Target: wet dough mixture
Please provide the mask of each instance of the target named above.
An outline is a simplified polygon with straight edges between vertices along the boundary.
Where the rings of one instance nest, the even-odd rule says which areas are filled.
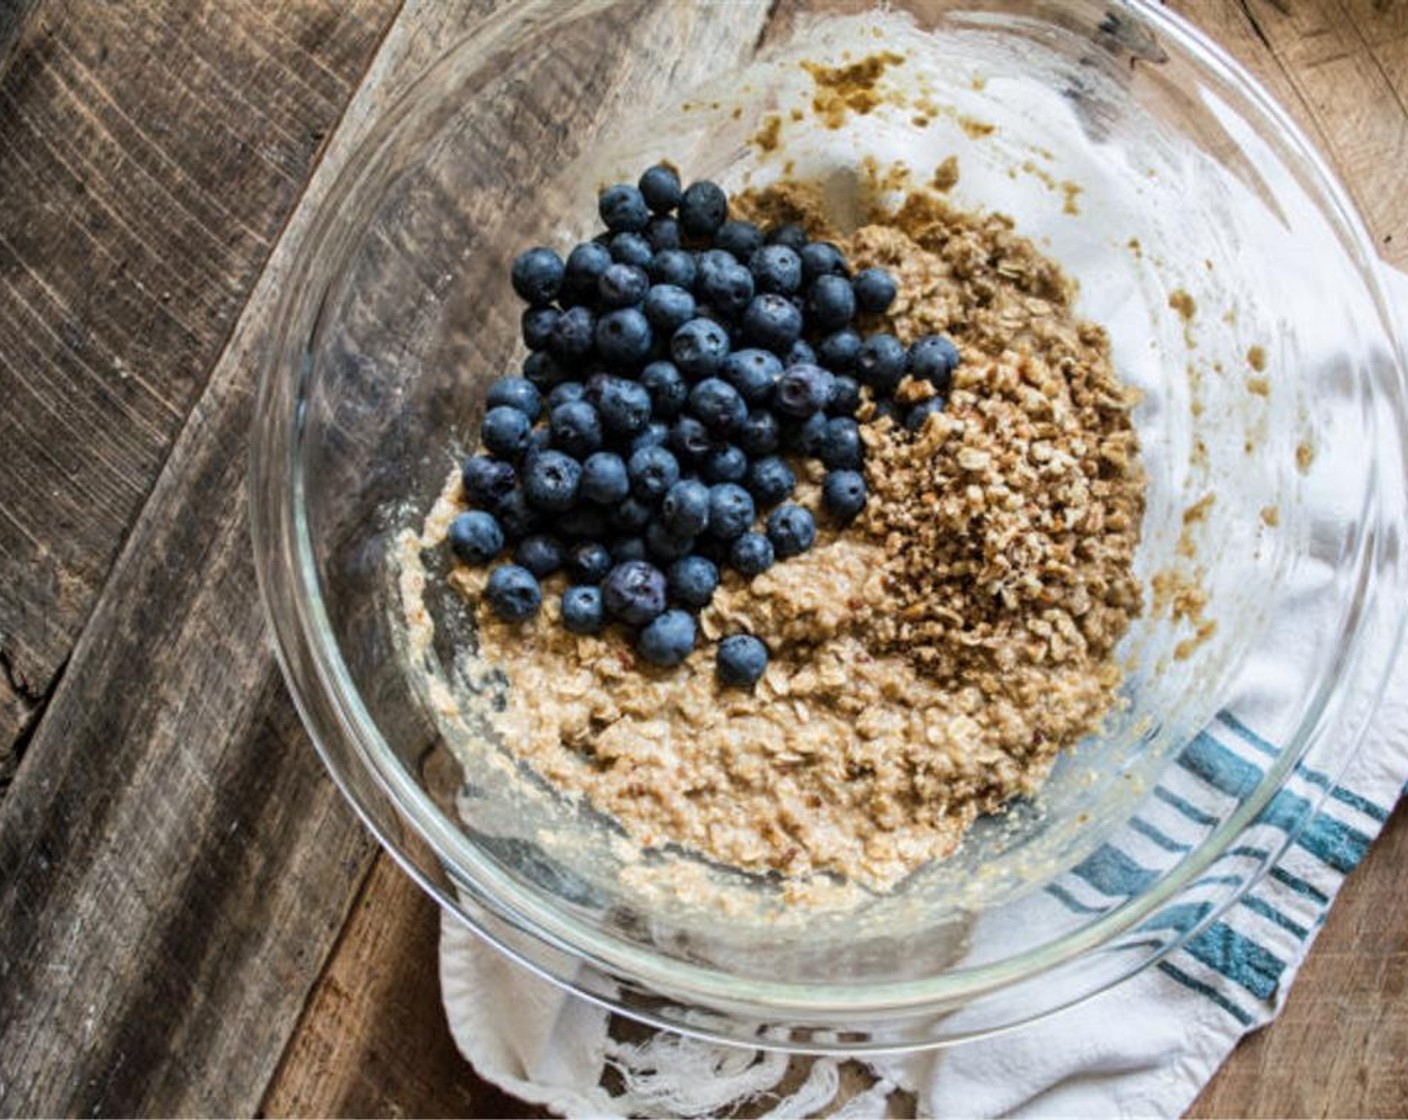
[[[886,266],[901,284],[899,298],[869,329],[890,329],[904,342],[927,333],[948,333],[963,351],[948,405],[916,434],[862,411],[871,501],[859,520],[840,533],[824,529],[815,548],[746,583],[730,572],[702,615],[700,647],[676,670],[639,664],[624,635],[573,636],[558,621],[561,586],[548,580],[542,614],[526,624],[507,625],[480,610],[480,657],[507,679],[489,714],[507,747],[556,786],[615,818],[643,847],[676,844],[738,868],[802,876],[825,871],[883,891],[921,864],[950,853],[974,819],[1039,786],[1056,755],[1095,729],[1112,704],[1120,677],[1112,652],[1142,603],[1132,564],[1140,531],[1144,485],[1130,413],[1132,397],[1113,373],[1105,331],[1074,316],[1070,281],[1002,216],[958,213],[931,192],[913,192],[897,211],[876,213],[848,238],[828,226],[817,191],[787,183],[738,200],[754,221],[796,221],[841,245],[855,267]],[[773,656],[753,692],[720,687],[715,680],[715,641],[742,629],[764,638]],[[419,543],[434,548],[462,504],[454,482]],[[456,568],[450,579],[473,602],[487,579],[484,569]],[[799,501],[816,511],[819,474],[799,463]],[[921,400],[929,385],[906,382],[900,400]]]

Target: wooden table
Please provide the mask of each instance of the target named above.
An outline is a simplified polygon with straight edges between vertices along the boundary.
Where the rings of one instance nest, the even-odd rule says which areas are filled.
[[[315,760],[269,652],[251,564],[243,489],[256,351],[287,259],[332,171],[381,105],[454,36],[496,8],[495,0],[450,6],[412,0],[132,0],[0,0],[0,692],[0,1114],[535,1114],[477,1079],[452,1047],[438,1007],[435,910],[373,844]],[[1401,808],[1336,905],[1278,1023],[1244,1043],[1194,1106],[1195,1115],[1408,1114],[1408,812]],[[1401,0],[1181,0],[1177,5],[1261,76],[1341,171],[1387,261],[1408,266],[1408,4]]]

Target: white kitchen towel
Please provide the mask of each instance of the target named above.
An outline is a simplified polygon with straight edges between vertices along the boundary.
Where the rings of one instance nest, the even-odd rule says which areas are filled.
[[[1204,923],[1213,903],[1198,901],[1199,882],[1215,890],[1283,845],[1287,829],[1301,823],[1302,809],[1324,796],[1319,809],[1265,876],[1234,905],[1162,962],[1092,1000],[1010,1034],[928,1053],[869,1059],[875,1083],[836,1110],[840,1071],[834,1059],[814,1059],[802,1084],[777,1091],[791,1064],[785,1055],[715,1045],[658,1031],[634,1042],[612,1038],[608,1012],[562,990],[506,959],[448,915],[442,924],[441,973],[445,1011],[456,1043],[480,1074],[509,1092],[568,1116],[709,1116],[757,1099],[773,1117],[882,1115],[885,1096],[898,1088],[915,1094],[919,1116],[1176,1116],[1184,1111],[1243,1035],[1275,1018],[1341,884],[1380,831],[1408,783],[1408,657],[1400,656],[1377,713],[1352,759],[1319,759],[1323,769],[1302,765],[1248,831],[1158,921],[1188,930]],[[1278,702],[1274,671],[1258,673],[1262,693],[1220,714],[1183,753],[1175,773],[1163,780],[1128,839],[1114,839],[1034,900],[1034,906],[1099,908],[1139,887],[1141,845],[1184,851],[1207,825],[1207,810],[1253,787],[1278,749],[1256,733],[1255,714]],[[1316,620],[1311,611],[1287,626],[1287,648],[1318,641]],[[1402,321],[1408,321],[1408,276],[1391,275]]]

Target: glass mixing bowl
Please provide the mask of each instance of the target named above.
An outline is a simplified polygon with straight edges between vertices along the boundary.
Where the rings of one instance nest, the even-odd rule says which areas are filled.
[[[1391,321],[1370,243],[1343,192],[1296,128],[1223,52],[1157,6],[1084,3],[666,3],[653,0],[545,0],[514,5],[476,28],[391,107],[337,178],[296,258],[263,370],[253,450],[253,526],[261,583],[288,683],[329,770],[382,842],[440,902],[533,969],[637,1018],[710,1037],[814,1050],[858,1051],[942,1044],[1013,1026],[1084,998],[1156,962],[1205,927],[1264,871],[1314,812],[1373,711],[1400,630],[1404,581],[1404,404]],[[398,537],[416,528],[475,437],[487,384],[522,358],[507,263],[528,244],[571,245],[593,227],[595,189],[663,158],[733,190],[790,175],[822,180],[840,223],[854,222],[903,178],[924,183],[948,156],[958,157],[957,206],[1006,212],[1080,283],[1079,313],[1108,327],[1118,370],[1144,394],[1135,414],[1150,482],[1140,575],[1199,586],[1208,598],[1201,637],[1157,596],[1121,646],[1129,675],[1107,727],[1064,757],[1038,795],[978,824],[951,860],[919,871],[891,894],[812,909],[786,905],[777,884],[665,850],[645,862],[661,880],[687,867],[711,896],[700,902],[628,874],[618,831],[521,774],[502,745],[451,702],[474,686],[460,657],[474,642],[470,614],[441,588],[433,555],[426,589],[436,640],[423,647],[407,640]],[[808,61],[838,66],[880,49],[894,54],[869,107],[819,119]],[[1179,819],[1177,844],[1148,843],[1149,824],[1181,799],[1217,806]],[[1256,757],[1214,774],[1208,750],[1235,739]]]

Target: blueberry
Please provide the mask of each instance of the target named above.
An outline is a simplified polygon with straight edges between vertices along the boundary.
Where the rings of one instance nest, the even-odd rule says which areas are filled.
[[[608,229],[614,231],[639,231],[645,228],[649,220],[650,212],[642,193],[637,187],[625,184],[617,184],[601,192],[598,201],[599,214]]]
[[[758,346],[780,353],[786,353],[799,338],[803,327],[802,312],[787,298],[779,294],[765,293],[754,297],[748,304],[741,319],[742,338],[751,345]]]
[[[862,345],[856,363],[856,372],[860,380],[871,387],[878,395],[887,396],[893,392],[904,375],[906,359],[904,347],[894,335],[880,333],[869,336]]]
[[[524,489],[515,487],[493,506],[493,513],[497,518],[507,540],[511,542],[518,540],[534,531],[538,523],[538,515],[529,502]]]
[[[626,465],[620,456],[612,452],[598,451],[589,455],[583,463],[579,490],[582,497],[602,505],[612,505],[624,499],[631,491]]]
[[[774,406],[777,412],[797,419],[808,417],[825,407],[829,400],[835,377],[828,371],[814,364],[802,363],[786,369],[777,383],[774,393]]]
[[[603,579],[612,565],[611,552],[599,541],[591,540],[581,542],[573,546],[567,556],[567,568],[569,576],[575,584],[597,584]]]
[[[716,657],[716,670],[721,683],[735,687],[751,688],[762,678],[769,660],[769,655],[765,644],[753,635],[737,634],[728,636],[719,644]]]
[[[683,557],[675,561],[668,570],[667,585],[671,597],[677,602],[696,609],[706,606],[711,600],[719,582],[720,577],[717,565],[707,558],[696,554]]]
[[[521,335],[529,350],[536,352],[546,349],[552,326],[562,311],[552,306],[530,306],[523,311],[520,319]]]
[[[566,376],[558,362],[547,351],[531,352],[524,361],[522,366],[523,376],[541,391],[545,391],[558,383]],[[551,332],[550,330],[547,343],[551,346]]]
[[[701,266],[695,288],[696,294],[701,301],[728,318],[733,318],[742,313],[754,296],[753,278],[747,268],[731,258],[727,266],[707,268]]]
[[[814,364],[818,361],[814,350],[804,339],[798,339],[782,357],[784,366],[788,367],[801,364]]]
[[[698,382],[690,391],[688,399],[688,410],[715,436],[725,436],[740,424],[747,415],[747,406],[740,394],[732,385],[718,377],[710,377]]]
[[[861,404],[860,387],[858,382],[852,377],[843,374],[835,376],[832,389],[826,408],[828,413],[835,416],[853,416]]]
[[[792,249],[780,244],[771,244],[760,249],[749,259],[749,267],[754,277],[755,289],[759,292],[792,295],[800,290],[802,279],[802,267],[800,257]]]
[[[843,276],[827,274],[817,277],[808,289],[807,306],[809,321],[826,330],[836,330],[845,326],[854,316],[856,308],[854,292],[849,281]]]
[[[549,420],[553,446],[576,459],[582,459],[601,447],[603,436],[600,418],[596,409],[585,400],[576,400],[557,405],[550,412]]]
[[[516,483],[516,474],[512,464],[488,455],[477,455],[466,459],[462,469],[461,478],[466,499],[472,505],[493,507],[512,491]]]
[[[721,372],[721,377],[736,389],[746,402],[755,405],[763,404],[770,399],[775,383],[782,373],[783,367],[780,358],[766,350],[751,348],[732,352],[725,360]]]
[[[453,554],[463,563],[476,566],[485,564],[498,555],[504,547],[504,535],[498,521],[489,513],[479,510],[459,514],[451,521],[448,531],[448,539]]]
[[[678,481],[669,488],[662,501],[660,509],[661,522],[673,534],[681,537],[697,535],[705,529],[708,523],[710,495],[709,488],[702,483],[693,479]]]
[[[652,564],[642,560],[626,560],[615,565],[606,576],[602,586],[604,604],[608,613],[629,625],[642,626],[658,616],[665,609],[666,595],[666,580],[664,574]]]
[[[661,614],[643,629],[637,639],[637,651],[644,660],[659,667],[673,667],[682,663],[693,649],[696,641],[697,626],[694,617],[687,611],[672,609]]]
[[[669,336],[685,323],[696,317],[696,304],[693,295],[685,289],[672,284],[662,283],[650,287],[644,297],[643,312],[653,328],[665,336]]]
[[[834,372],[843,372],[851,370],[854,366],[860,351],[862,340],[859,334],[851,328],[842,328],[822,338],[816,348],[818,362]]]
[[[627,307],[641,303],[650,285],[649,278],[643,269],[631,264],[613,263],[603,273],[598,282],[598,298],[601,306],[612,309]]]
[[[574,458],[555,450],[549,450],[536,455],[526,463],[523,484],[523,490],[530,505],[539,510],[550,512],[560,512],[569,509],[577,499],[582,467]]]
[[[513,622],[522,621],[537,613],[541,604],[541,592],[537,579],[527,569],[516,564],[504,564],[495,569],[490,576],[484,593],[490,609],[503,620]]]
[[[747,454],[740,448],[732,444],[727,444],[716,448],[705,457],[702,472],[705,481],[711,484],[726,482],[743,482],[749,469],[749,459]]]
[[[664,447],[654,446],[641,449],[631,455],[628,465],[628,471],[633,495],[643,501],[652,502],[659,500],[680,477],[679,465],[675,456]]]
[[[843,522],[853,519],[866,505],[868,494],[867,486],[862,474],[857,470],[842,469],[829,471],[822,482],[822,504],[832,516]]]
[[[942,411],[945,403],[943,397],[933,397],[911,407],[905,415],[904,424],[907,429],[913,432],[920,431],[929,417]]]
[[[505,377],[496,381],[490,386],[486,400],[487,407],[492,408],[503,406],[516,409],[524,414],[531,421],[536,421],[540,417],[542,406],[541,397],[536,387],[526,379],[519,377]]]
[[[762,231],[753,223],[739,220],[729,220],[724,223],[714,235],[713,242],[715,247],[728,252],[746,264],[761,247],[763,243]]]
[[[644,538],[640,536],[629,536],[616,539],[611,546],[611,553],[613,561],[618,564],[633,561],[645,561],[647,557],[647,548]]]
[[[630,368],[636,367],[649,357],[653,341],[653,335],[648,321],[639,309],[631,307],[611,311],[601,317],[596,326],[595,341],[597,351],[603,360]]]
[[[612,527],[620,533],[629,535],[641,533],[654,515],[652,504],[632,496],[623,500],[612,509],[609,519]]]
[[[562,543],[552,536],[543,534],[535,534],[523,538],[516,546],[513,557],[515,563],[529,570],[535,577],[542,579],[560,569],[563,565],[565,558]]]
[[[728,208],[727,194],[716,184],[706,179],[691,184],[684,192],[679,203],[679,220],[684,233],[694,237],[707,237],[719,230],[727,218]]]
[[[583,242],[574,247],[567,258],[562,288],[564,296],[574,302],[592,301],[596,298],[600,277],[613,262],[611,255],[607,246],[594,242]]]
[[[681,248],[681,233],[678,222],[675,218],[662,215],[655,215],[650,220],[645,232],[645,237],[654,254],[664,250],[674,250]]]
[[[819,457],[821,445],[826,433],[827,415],[822,411],[818,411],[800,422],[793,421],[784,430],[782,444],[786,450],[809,457]]]
[[[631,439],[629,452],[633,453],[646,447],[657,446],[667,446],[671,427],[661,420],[652,420],[639,432]]]
[[[858,469],[863,462],[864,450],[857,421],[849,417],[831,417],[827,422],[825,432],[821,440],[818,456],[826,467],[833,469]]]
[[[767,535],[773,546],[777,559],[784,559],[801,554],[810,548],[815,541],[816,533],[814,518],[808,510],[794,503],[787,503],[780,506],[769,515],[766,525]]]
[[[765,242],[770,245],[774,244],[784,246],[798,253],[808,242],[808,238],[804,228],[794,222],[771,227],[765,234]]]
[[[546,405],[549,415],[560,405],[584,400],[586,393],[585,386],[579,381],[564,381],[555,385],[549,392],[546,399]]]
[[[602,593],[600,587],[579,585],[568,588],[562,596],[561,607],[562,626],[569,632],[582,635],[597,634],[604,626],[604,609]]]
[[[648,390],[638,382],[618,377],[609,377],[604,380],[597,398],[597,408],[603,424],[608,432],[620,436],[633,436],[646,428],[651,418],[652,402]]]
[[[653,258],[654,250],[646,234],[635,232],[620,232],[612,236],[608,244],[608,248],[614,262],[645,269]]]
[[[548,338],[548,352],[561,363],[568,366],[578,363],[592,352],[596,327],[596,317],[590,309],[584,306],[575,306],[564,311],[554,324]]]
[[[545,247],[536,247],[526,251],[515,258],[511,267],[511,283],[518,296],[533,306],[542,306],[550,303],[556,298],[563,283],[565,271],[564,263],[557,253]]]
[[[914,377],[928,381],[936,387],[941,394],[946,394],[950,386],[952,374],[960,361],[960,352],[951,340],[944,336],[930,335],[916,340],[910,347],[906,359],[906,370]]]
[[[708,430],[699,420],[692,416],[684,415],[677,419],[671,429],[668,445],[680,462],[690,465],[700,464],[714,447],[716,443]]]
[[[481,439],[485,447],[492,453],[504,459],[516,459],[525,449],[532,424],[528,417],[516,408],[504,406],[488,409],[481,424]]]
[[[645,387],[651,399],[653,415],[663,420],[673,419],[683,407],[688,397],[689,387],[679,369],[671,362],[662,360],[649,363],[640,374],[639,383]]]
[[[764,507],[773,506],[791,496],[796,486],[796,476],[784,460],[776,456],[768,456],[753,461],[748,468],[746,486],[758,505]]]
[[[828,275],[847,277],[849,272],[845,257],[833,243],[822,241],[810,241],[799,249],[804,284],[809,284],[821,276]]]
[[[755,506],[752,498],[746,490],[734,483],[721,483],[711,487],[710,492],[708,533],[719,539],[727,541],[735,538],[750,528],[755,516]]]
[[[733,433],[733,438],[737,445],[747,454],[751,456],[767,455],[777,450],[780,444],[780,429],[776,416],[769,410],[756,410],[751,412]]]
[[[896,427],[903,425],[905,418],[905,409],[891,398],[883,398],[875,402],[873,411],[869,423],[877,424],[886,419],[890,420]]]
[[[647,269],[649,275],[656,284],[671,284],[687,290],[692,289],[697,275],[697,268],[694,256],[687,251],[676,249],[666,249],[657,252]]]
[[[860,311],[876,314],[885,312],[896,298],[898,291],[896,282],[890,273],[880,268],[870,267],[862,270],[855,276],[852,282],[856,305]]]
[[[729,551],[729,562],[731,567],[747,578],[755,577],[768,569],[773,565],[775,557],[774,549],[767,536],[762,533],[751,531],[743,534],[733,541]]]
[[[638,182],[638,188],[649,208],[657,214],[665,214],[680,205],[682,192],[679,177],[674,170],[663,165],[656,165],[647,169],[641,176]]]
[[[607,533],[609,527],[606,508],[592,504],[579,504],[571,509],[558,513],[552,520],[552,527],[558,535],[574,540],[601,540]]]
[[[670,532],[660,521],[652,521],[645,530],[644,537],[648,556],[657,563],[666,564],[690,553],[695,539],[691,536],[679,536]]]
[[[671,341],[671,354],[676,365],[685,376],[695,380],[712,376],[718,372],[730,350],[729,339],[726,330],[714,321],[703,318],[696,318],[682,325],[673,335]]]

